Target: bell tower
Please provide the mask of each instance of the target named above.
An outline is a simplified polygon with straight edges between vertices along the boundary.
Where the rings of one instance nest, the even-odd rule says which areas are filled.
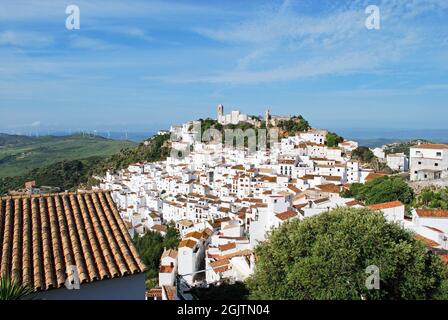
[[[270,124],[271,114],[270,116],[270,111],[268,108],[265,113],[265,120],[266,128],[268,128]]]
[[[221,104],[220,103],[217,107],[217,118],[218,122],[219,122],[223,121],[224,111],[224,106]]]

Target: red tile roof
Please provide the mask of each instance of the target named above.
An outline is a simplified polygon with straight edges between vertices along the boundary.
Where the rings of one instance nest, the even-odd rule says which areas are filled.
[[[301,190],[296,187],[292,184],[288,184],[288,188],[294,192],[297,193],[301,193]]]
[[[367,206],[374,210],[378,210],[394,208],[402,206],[404,206],[404,204],[400,201],[393,201],[389,202],[377,204]]]
[[[415,238],[423,242],[429,247],[434,248],[434,247],[438,247],[439,245],[438,243],[432,240],[420,235],[416,235]]]
[[[444,218],[448,218],[448,210],[444,210],[428,209],[416,209],[417,215],[420,217],[425,217]]]
[[[165,292],[168,300],[172,301],[175,300],[176,294],[176,287],[174,286],[170,286],[166,285],[162,287]]]
[[[171,273],[174,269],[174,267],[172,266],[165,266],[164,265],[160,266],[160,270],[159,268],[160,273]]]
[[[292,211],[287,211],[277,214],[276,215],[277,218],[283,221],[297,216],[298,214],[296,212]]]
[[[412,148],[427,149],[448,149],[448,145],[446,144],[420,144],[422,145],[418,145],[412,146]]]
[[[235,242],[231,242],[223,245],[218,245],[219,250],[221,251],[225,251],[229,250],[234,249],[236,248],[236,244]]]
[[[186,247],[193,249],[197,242],[193,240],[187,239],[189,240],[182,240],[179,245],[179,248]]]
[[[36,292],[64,286],[69,266],[76,265],[81,283],[87,283],[104,279],[117,278],[128,275],[144,272],[146,268],[142,262],[133,244],[127,228],[120,215],[109,193],[103,192],[90,192],[86,193],[66,193],[47,195],[11,197],[5,197],[0,199],[0,274],[8,274],[20,284],[30,285]]]
[[[384,173],[382,173],[372,172],[368,174],[365,179],[366,182],[374,180],[374,179],[382,177],[388,175]]]

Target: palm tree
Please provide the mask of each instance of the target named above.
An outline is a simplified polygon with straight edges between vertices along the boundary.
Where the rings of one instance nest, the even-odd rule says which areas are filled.
[[[0,276],[0,300],[20,300],[25,296],[30,294],[33,292],[32,288],[20,284],[13,280],[7,275]]]

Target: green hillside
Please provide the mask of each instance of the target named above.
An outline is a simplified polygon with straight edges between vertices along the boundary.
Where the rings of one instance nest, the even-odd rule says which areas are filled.
[[[62,161],[83,159],[93,157],[106,157],[116,153],[122,149],[132,147],[137,144],[129,141],[120,141],[112,140],[101,137],[84,136],[80,135],[62,136],[29,137],[0,134],[0,177],[10,177],[19,176],[39,167],[44,167]]]

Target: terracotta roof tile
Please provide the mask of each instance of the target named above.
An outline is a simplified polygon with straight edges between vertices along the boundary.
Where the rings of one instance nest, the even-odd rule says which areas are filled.
[[[446,144],[420,144],[422,145],[418,145],[412,146],[412,148],[425,149],[448,149],[448,145]]]
[[[293,211],[287,211],[280,213],[276,214],[276,217],[281,220],[283,221],[297,216],[297,213]]]
[[[372,172],[368,174],[365,178],[365,180],[366,182],[371,181],[373,180],[387,175],[388,174],[377,172]]]
[[[229,242],[229,243],[222,245],[220,245],[218,246],[219,250],[223,251],[232,250],[230,249],[235,249],[236,247],[236,243],[234,242]]]
[[[197,242],[193,240],[187,239],[189,240],[184,240],[180,241],[179,246],[179,248],[186,247],[193,249]]]
[[[440,245],[436,242],[432,240],[420,235],[416,235],[415,238],[425,243],[425,245],[432,248],[437,247]]]
[[[403,206],[405,205],[400,201],[393,201],[389,202],[383,203],[371,205],[367,206],[372,209],[377,210],[388,209]]]
[[[81,283],[87,283],[107,278],[113,278],[143,272],[146,268],[140,259],[131,239],[126,226],[113,202],[109,193],[101,192],[78,193],[65,193],[48,195],[9,197],[0,198],[0,273],[7,273],[19,283],[31,286],[36,291],[40,291],[63,287],[67,276],[67,267],[76,264]]]
[[[416,209],[417,215],[420,217],[427,217],[444,218],[448,218],[448,210],[444,210],[424,209]]]
[[[172,301],[175,300],[176,296],[176,287],[174,286],[168,286],[166,285],[162,287],[165,292],[168,300]]]

